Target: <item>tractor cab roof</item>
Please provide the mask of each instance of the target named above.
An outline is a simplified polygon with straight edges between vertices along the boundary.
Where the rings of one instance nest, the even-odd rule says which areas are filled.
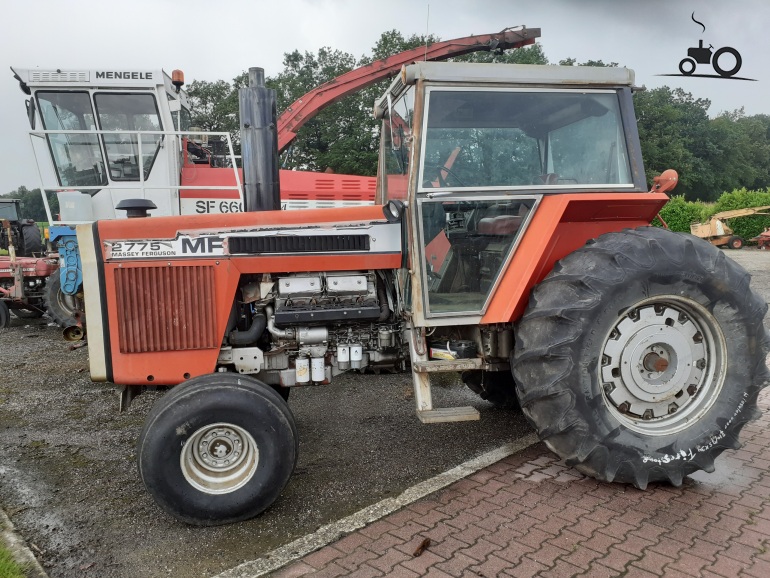
[[[615,67],[566,66],[483,63],[447,62],[418,62],[402,68],[400,75],[395,78],[386,92],[375,104],[375,116],[380,119],[387,110],[388,97],[394,101],[410,86],[419,80],[438,83],[479,85],[538,86],[569,88],[592,88],[633,87],[635,78],[634,71],[627,68]]]

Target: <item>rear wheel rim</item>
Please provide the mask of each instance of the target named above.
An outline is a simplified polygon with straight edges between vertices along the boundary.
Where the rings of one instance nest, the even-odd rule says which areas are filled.
[[[604,342],[599,370],[606,406],[617,420],[630,429],[648,435],[668,435],[681,431],[696,422],[711,407],[718,396],[724,382],[726,366],[726,343],[722,332],[714,316],[695,301],[677,296],[661,296],[639,302],[631,307],[617,320]]]
[[[250,433],[237,425],[226,423],[218,423],[200,428],[184,444],[180,459],[181,470],[186,480],[194,487],[204,493],[215,495],[231,493],[246,485],[254,476],[259,462],[259,453],[257,445]]]

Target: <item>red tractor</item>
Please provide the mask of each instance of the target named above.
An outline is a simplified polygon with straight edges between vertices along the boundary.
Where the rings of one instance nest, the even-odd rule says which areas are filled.
[[[47,254],[44,245],[39,227],[33,219],[20,219],[20,201],[16,199],[0,199],[0,249],[9,254],[0,258],[0,332],[10,326],[12,312],[19,318],[34,318],[42,316],[45,311],[46,280],[58,267],[58,259]]]
[[[297,431],[287,399],[292,387],[327,384],[340,372],[411,368],[418,416],[424,422],[479,419],[474,407],[433,408],[430,380],[435,373],[456,372],[482,396],[501,404],[514,398],[548,447],[584,474],[645,488],[651,481],[678,484],[691,472],[714,469],[714,460],[724,449],[738,447],[738,431],[758,414],[755,399],[769,378],[765,362],[770,342],[762,321],[768,306],[749,286],[749,275],[709,242],[650,226],[676,182],[676,172],[666,171],[648,192],[632,104],[633,72],[628,69],[423,62],[406,66],[374,108],[383,125],[375,206],[285,211],[255,209],[278,206],[277,142],[269,92],[256,68],[241,95],[246,213],[227,215],[193,215],[102,221],[77,227],[82,252],[91,378],[126,385],[126,400],[146,386],[174,386],[149,413],[138,443],[139,471],[147,489],[163,510],[190,524],[218,524],[251,518],[272,504],[288,481],[297,461]]]

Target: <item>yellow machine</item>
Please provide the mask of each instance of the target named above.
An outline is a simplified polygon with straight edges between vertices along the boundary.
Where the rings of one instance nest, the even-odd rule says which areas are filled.
[[[706,239],[714,245],[719,246],[725,245],[731,249],[740,249],[745,245],[745,241],[742,237],[733,234],[733,229],[729,227],[727,221],[730,219],[758,214],[763,215],[769,215],[770,213],[762,212],[770,208],[770,206],[762,206],[721,212],[712,216],[707,223],[695,223],[691,224],[691,234],[700,238]]]

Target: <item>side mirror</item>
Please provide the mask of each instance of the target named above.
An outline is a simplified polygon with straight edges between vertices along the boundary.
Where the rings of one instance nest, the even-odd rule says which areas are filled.
[[[660,176],[654,177],[651,192],[666,193],[674,189],[678,182],[678,173],[672,169],[666,169]]]
[[[27,114],[31,129],[33,130],[35,129],[36,107],[35,102],[33,98],[25,100],[26,110],[27,108]]]

